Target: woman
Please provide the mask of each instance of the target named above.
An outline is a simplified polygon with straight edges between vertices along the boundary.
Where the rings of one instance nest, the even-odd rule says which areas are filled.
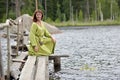
[[[40,56],[41,55],[48,56],[53,53],[54,53],[54,49],[56,41],[55,40],[47,30],[44,26],[43,22],[41,21],[43,18],[43,14],[41,10],[37,10],[37,12],[36,10],[33,16],[33,21],[30,31],[29,37],[30,41],[30,45],[28,47],[29,55],[33,55]]]

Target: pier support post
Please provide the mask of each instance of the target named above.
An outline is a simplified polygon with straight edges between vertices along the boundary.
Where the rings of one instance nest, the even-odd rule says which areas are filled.
[[[61,62],[60,57],[55,57],[54,60],[54,68],[55,72],[62,70],[61,69]]]

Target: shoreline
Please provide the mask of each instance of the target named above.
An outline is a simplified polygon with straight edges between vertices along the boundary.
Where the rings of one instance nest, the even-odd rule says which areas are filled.
[[[57,27],[68,27],[69,26],[74,27],[72,26],[77,27],[90,26],[114,26],[112,25],[117,26],[119,26],[120,25],[120,21],[102,21],[101,23],[101,21],[87,22],[74,22],[76,21],[72,22],[68,21],[69,22],[58,22],[60,23],[52,22],[48,22],[48,23],[56,26]]]

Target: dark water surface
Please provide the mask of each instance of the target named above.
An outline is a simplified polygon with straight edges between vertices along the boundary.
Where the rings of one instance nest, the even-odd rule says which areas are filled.
[[[72,28],[74,27],[67,28],[69,27],[63,28],[61,28],[63,32],[62,34],[57,34],[53,36],[57,39],[57,43],[55,53],[58,54],[67,54],[71,57],[67,58],[63,58],[62,61],[62,70],[59,72],[55,74],[61,78],[57,80],[119,80],[120,80],[120,41],[120,26],[107,26],[103,27],[78,27]],[[56,80],[58,79],[54,79]]]
[[[56,38],[57,42],[55,52],[55,54],[67,54],[70,56],[67,58],[62,58],[61,63],[61,71],[54,74],[55,80],[120,80],[120,26],[107,26],[103,27],[68,27],[60,28],[63,32],[64,33],[52,35]],[[5,43],[6,45],[6,40],[2,38],[2,53],[5,55],[6,54],[6,50]],[[52,66],[50,63],[50,70],[52,71]],[[4,59],[2,60],[6,61],[6,57],[4,56]],[[10,42],[13,43],[13,41]]]

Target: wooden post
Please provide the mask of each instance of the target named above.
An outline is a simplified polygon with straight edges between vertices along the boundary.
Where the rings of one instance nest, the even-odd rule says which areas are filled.
[[[23,22],[24,22],[22,17],[22,29],[23,27],[22,32],[22,38],[23,42],[22,40],[22,45],[23,47],[24,45],[24,39],[25,41],[24,36],[26,32],[24,29]],[[24,47],[22,49],[23,52],[24,48]],[[26,40],[26,42],[27,42],[27,41]]]
[[[2,72],[4,72],[3,68],[2,59],[1,46],[1,34],[0,37],[0,80],[5,80],[4,77],[4,73]]]
[[[17,29],[17,51],[16,55],[18,55],[19,47],[19,22],[18,20]]]
[[[50,55],[49,58],[49,60],[54,60],[54,72],[57,72],[61,70],[61,59],[59,58],[64,57],[69,57],[69,55]]]
[[[7,52],[8,50],[7,56],[8,60],[7,61],[7,80],[10,80],[10,39],[9,30],[9,26],[7,26]],[[9,20],[8,23],[9,25]]]
[[[61,62],[60,57],[55,57],[54,60],[54,68],[55,72],[62,70],[61,69]]]
[[[23,38],[24,34],[24,30],[23,29],[24,29],[23,24],[23,19],[22,17],[19,21],[21,24],[22,30],[21,28],[21,38],[22,42],[21,43],[22,47],[21,54],[24,49],[24,42],[23,44],[24,40],[24,36]]]

